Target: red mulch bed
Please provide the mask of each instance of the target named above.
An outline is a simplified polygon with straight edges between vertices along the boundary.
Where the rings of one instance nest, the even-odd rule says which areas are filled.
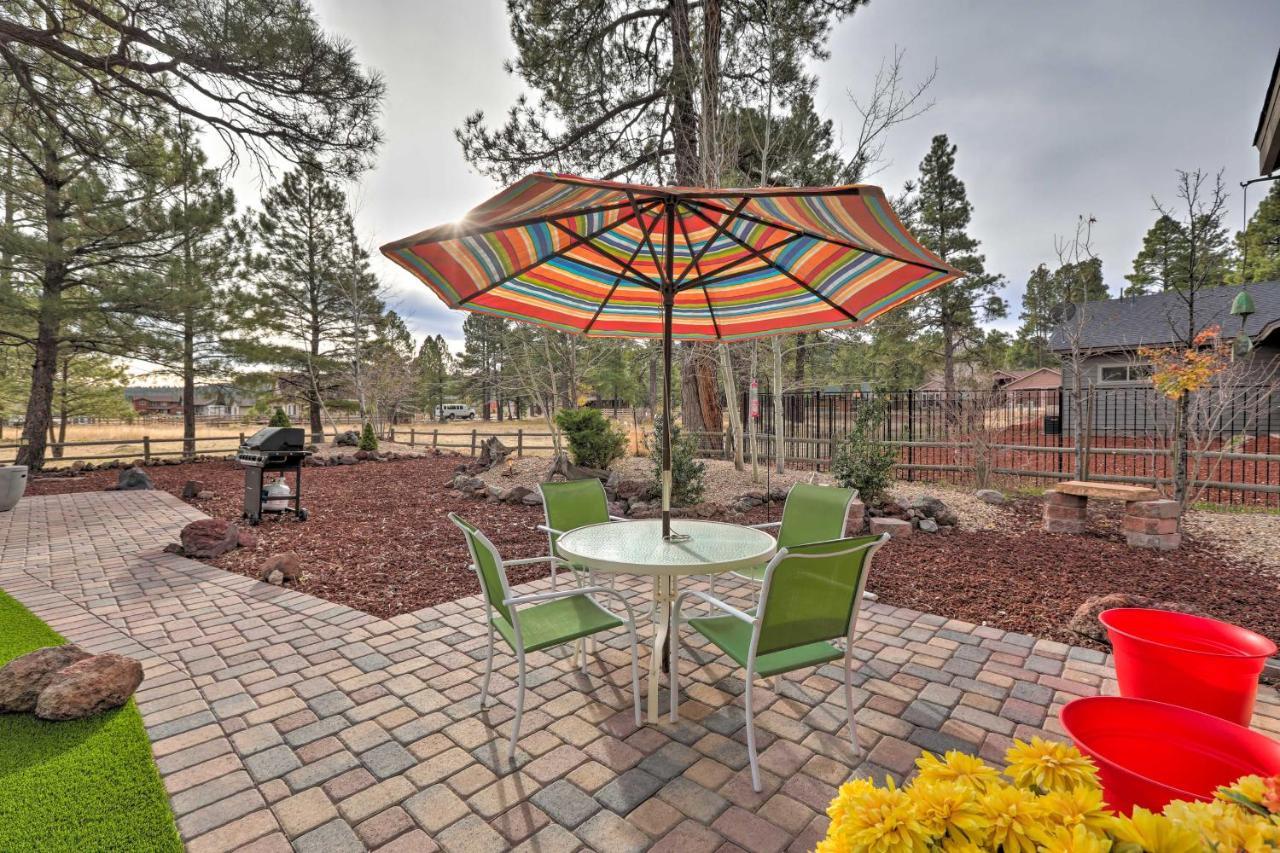
[[[868,585],[884,602],[1080,645],[1084,641],[1064,627],[1078,605],[1092,595],[1122,591],[1193,604],[1211,614],[1280,640],[1280,589],[1274,576],[1226,561],[1205,544],[1187,536],[1181,549],[1167,553],[1129,548],[1119,530],[1119,513],[1103,508],[1091,515],[1090,533],[1080,536],[1044,534],[1039,528],[1041,504],[1037,499],[1022,499],[1005,507],[1003,530],[963,531],[891,541],[880,553]],[[252,577],[267,556],[292,549],[300,554],[306,571],[299,590],[385,618],[478,592],[462,538],[446,516],[452,510],[476,522],[509,558],[544,555],[547,541],[533,527],[542,521],[542,508],[496,504],[460,497],[444,488],[459,461],[455,456],[304,470],[303,497],[312,517],[307,523],[272,519],[260,524],[257,548],[236,550],[213,561],[214,565]],[[231,461],[148,468],[158,487],[177,495],[187,479],[201,480],[217,497],[190,502],[210,515],[233,519],[239,516],[244,472]],[[116,471],[97,471],[73,477],[36,477],[28,488],[33,495],[100,489],[116,480]],[[546,566],[536,565],[511,570],[513,584],[546,574]],[[758,507],[748,520],[764,521],[767,510]]]

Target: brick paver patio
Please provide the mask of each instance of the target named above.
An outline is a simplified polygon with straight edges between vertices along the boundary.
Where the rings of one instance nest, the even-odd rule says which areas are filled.
[[[1056,711],[1070,698],[1114,689],[1107,659],[1094,651],[879,604],[863,607],[855,680],[863,760],[856,760],[842,731],[844,704],[840,670],[832,666],[759,692],[757,720],[764,792],[752,792],[744,742],[740,670],[692,641],[700,666],[685,662],[681,723],[636,728],[631,717],[625,641],[604,645],[583,677],[563,652],[531,655],[527,709],[515,766],[506,764],[504,742],[512,715],[514,659],[500,654],[493,684],[499,704],[480,714],[477,699],[485,649],[481,602],[473,597],[385,620],[292,591],[260,583],[161,551],[200,512],[164,492],[104,492],[28,498],[0,519],[0,585],[70,639],[94,651],[113,650],[143,660],[147,677],[137,697],[182,834],[190,850],[433,851],[810,850],[826,828],[824,811],[838,784],[854,773],[906,775],[920,749],[964,749],[997,761],[1014,737],[1059,733]],[[1255,727],[1280,733],[1280,697],[1263,688]]]

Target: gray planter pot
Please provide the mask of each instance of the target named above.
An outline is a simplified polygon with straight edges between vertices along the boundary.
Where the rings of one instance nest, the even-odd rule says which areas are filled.
[[[27,481],[27,466],[19,465],[0,466],[0,512],[10,511],[14,508],[24,493]]]

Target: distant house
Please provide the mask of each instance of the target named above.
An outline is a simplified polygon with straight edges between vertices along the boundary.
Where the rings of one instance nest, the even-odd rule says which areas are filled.
[[[1175,345],[1187,335],[1187,307],[1182,295],[1174,291],[1093,302],[1071,307],[1049,339],[1049,349],[1063,360],[1063,376],[1070,376],[1072,352],[1079,351],[1082,387],[1095,389],[1101,394],[1094,418],[1094,428],[1126,432],[1145,432],[1164,427],[1168,414],[1155,403],[1150,380],[1151,366],[1140,355],[1139,348]],[[1234,299],[1242,290],[1238,285],[1199,290],[1196,295],[1196,332],[1218,325],[1224,338],[1232,339],[1242,330],[1254,347],[1245,358],[1258,383],[1272,380],[1280,369],[1280,282],[1261,282],[1247,285],[1257,310],[1242,325],[1239,317],[1229,313]],[[1249,420],[1267,419],[1280,426],[1280,412],[1247,414]]]
[[[161,387],[131,387],[125,389],[124,393],[126,398],[138,414],[146,416],[180,415],[182,408],[182,396],[181,389]]]
[[[196,386],[194,398],[195,413],[197,417],[217,417],[238,418],[248,413],[255,405],[255,397],[230,386],[220,385]],[[173,386],[157,387],[131,387],[125,389],[125,396],[138,414],[148,416],[181,416],[183,406],[183,393],[181,388]],[[295,411],[288,413],[292,416],[296,414],[296,405],[292,407]]]
[[[1013,370],[998,369],[990,373],[971,363],[961,363],[956,365],[955,381],[957,390],[1022,391],[1035,391],[1056,389],[1061,386],[1061,373],[1052,367]],[[945,383],[942,374],[932,374],[924,383],[913,389],[917,392],[941,392],[945,390]]]

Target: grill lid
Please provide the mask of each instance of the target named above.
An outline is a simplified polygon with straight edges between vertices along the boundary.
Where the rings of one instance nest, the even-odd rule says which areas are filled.
[[[246,450],[256,450],[265,452],[294,451],[303,451],[305,439],[305,432],[302,428],[288,427],[290,428],[268,427],[258,431],[248,438],[241,447]]]

